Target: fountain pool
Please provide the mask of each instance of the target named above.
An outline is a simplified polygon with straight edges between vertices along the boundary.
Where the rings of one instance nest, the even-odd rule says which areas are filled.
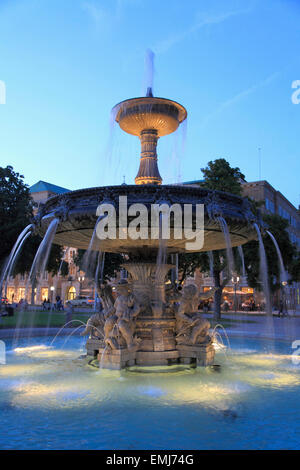
[[[53,347],[49,347],[53,337],[19,339],[18,349],[12,349],[12,343],[7,341],[7,365],[0,365],[0,406],[1,412],[0,449],[203,449],[300,449],[300,424],[296,411],[299,407],[299,388],[300,382],[299,365],[293,365],[291,344],[283,341],[271,341],[230,337],[231,350],[216,352],[215,364],[221,364],[221,371],[217,372],[208,367],[193,369],[183,367],[180,371],[148,373],[150,369],[144,369],[142,373],[126,369],[119,371],[101,370],[86,363],[84,338],[74,335],[68,339],[59,336],[55,341]]]

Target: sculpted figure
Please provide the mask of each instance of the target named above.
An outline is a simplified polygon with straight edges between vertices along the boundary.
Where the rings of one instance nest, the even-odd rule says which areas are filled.
[[[96,313],[91,316],[88,321],[85,330],[81,334],[81,336],[89,335],[93,338],[97,338],[104,339],[104,326],[106,321],[114,312],[114,300],[112,294],[112,289],[110,285],[105,285],[97,287],[98,294],[102,301],[103,305],[103,309]]]
[[[102,339],[104,336],[104,326],[105,320],[104,315],[104,311],[93,314],[90,318],[89,318],[85,329],[81,334],[81,336],[89,335],[89,336]]]
[[[177,333],[176,340],[178,344],[197,344],[205,342],[207,339],[210,324],[207,320],[202,318],[200,314],[196,312],[200,300],[208,299],[215,292],[215,287],[208,292],[203,294],[197,295],[197,286],[191,284],[184,287],[178,308],[176,314],[176,329]]]
[[[117,294],[117,298],[114,304],[113,310],[113,314],[106,319],[104,327],[105,343],[113,349],[117,349],[121,346],[125,346],[129,349],[135,346],[138,342],[137,338],[134,338],[135,320],[141,309],[139,304],[134,296],[130,291],[129,283],[124,280],[119,282],[116,288]]]

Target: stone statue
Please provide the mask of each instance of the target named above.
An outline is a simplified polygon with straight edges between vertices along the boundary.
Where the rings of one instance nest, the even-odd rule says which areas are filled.
[[[89,318],[85,329],[81,334],[81,336],[89,335],[93,338],[102,339],[104,338],[104,325],[105,321],[104,310],[103,311],[95,313]]]
[[[102,286],[97,286],[97,290],[98,294],[102,301],[103,305],[103,309],[96,313],[91,316],[88,320],[85,330],[81,334],[81,336],[89,335],[93,338],[99,339],[104,339],[104,326],[106,321],[114,312],[114,301],[111,286],[106,284]]]
[[[139,304],[134,296],[130,291],[129,283],[125,280],[120,280],[116,287],[117,298],[114,304],[113,312],[106,320],[104,326],[104,336],[106,345],[113,349],[118,349],[124,347],[130,349],[138,344],[138,339],[134,336],[135,324],[135,320],[141,309]]]
[[[210,323],[197,312],[197,308],[200,300],[206,299],[212,296],[216,288],[213,288],[206,293],[197,295],[197,286],[191,284],[184,287],[183,291],[176,314],[176,340],[178,344],[187,344],[191,345],[200,344],[209,341],[208,331],[210,327]]]

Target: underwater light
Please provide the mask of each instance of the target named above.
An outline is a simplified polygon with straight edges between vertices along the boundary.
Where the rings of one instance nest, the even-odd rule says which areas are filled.
[[[26,353],[31,352],[48,349],[51,346],[41,345],[34,345],[36,346],[21,347],[15,348],[13,351],[17,353]]]

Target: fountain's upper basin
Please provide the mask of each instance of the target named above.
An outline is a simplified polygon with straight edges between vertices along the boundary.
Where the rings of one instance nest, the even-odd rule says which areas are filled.
[[[159,137],[172,133],[177,129],[180,123],[186,119],[187,113],[184,107],[177,102],[163,98],[149,97],[143,97],[124,100],[113,108],[116,120],[124,131],[133,135],[140,136],[141,132],[148,129],[155,129]]]
[[[204,251],[224,249],[226,245],[220,225],[217,219],[218,215],[224,217],[228,225],[232,246],[239,246],[257,237],[252,225],[256,218],[251,211],[248,200],[231,194],[194,187],[176,185],[172,186],[140,185],[120,185],[82,189],[49,198],[41,208],[36,218],[36,230],[40,235],[44,235],[51,221],[55,218],[60,219],[54,240],[56,244],[78,248],[87,249],[89,245],[97,219],[96,211],[98,206],[103,203],[111,203],[115,207],[117,228],[126,229],[119,221],[119,196],[127,196],[127,207],[133,204],[140,203],[144,204],[148,210],[150,224],[151,204],[179,204],[183,210],[185,204],[193,204],[193,222],[195,218],[196,204],[204,204],[204,244],[201,249],[189,247],[189,251]],[[131,253],[159,248],[159,239],[151,239],[150,230],[148,239],[140,239],[134,240],[128,237],[124,239],[120,237],[117,229],[116,238],[102,240],[96,245],[96,249],[109,252]],[[171,234],[170,239],[165,240],[165,246],[170,253],[186,251],[186,239],[183,232],[183,239],[175,239],[173,235],[174,224],[171,216]],[[129,222],[136,217],[127,217]]]

